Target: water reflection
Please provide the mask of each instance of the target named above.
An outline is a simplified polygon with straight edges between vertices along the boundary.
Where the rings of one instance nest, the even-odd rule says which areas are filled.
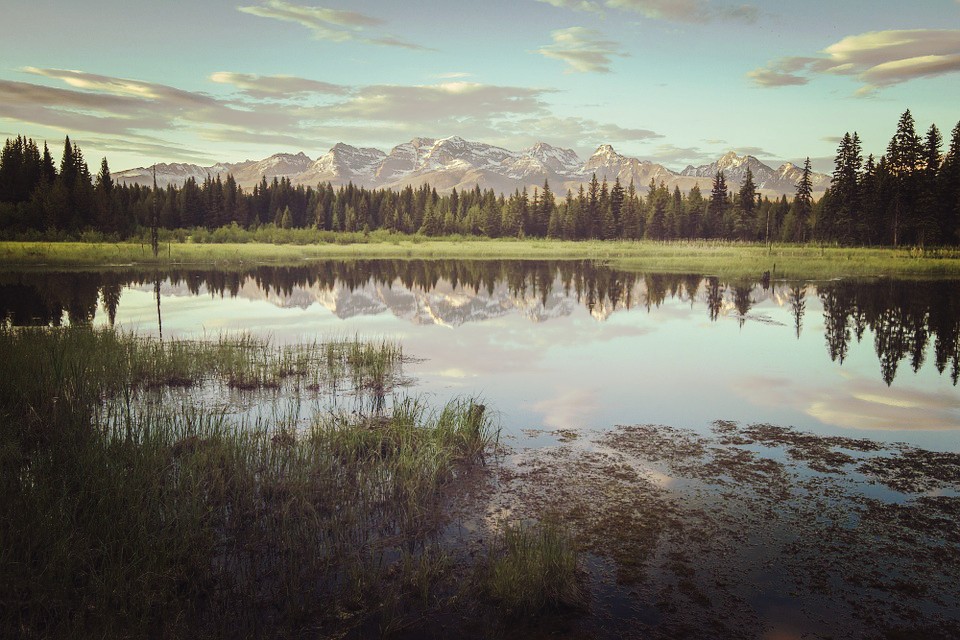
[[[667,301],[688,303],[692,310],[702,309],[703,317],[711,322],[734,317],[743,332],[749,321],[777,324],[777,320],[754,310],[760,302],[788,308],[796,340],[801,338],[809,298],[819,301],[827,352],[831,361],[844,364],[852,345],[861,343],[869,332],[883,382],[890,386],[904,361],[916,373],[926,364],[928,347],[933,346],[933,367],[957,384],[960,370],[960,282],[881,279],[843,280],[818,283],[771,281],[767,273],[752,281],[728,281],[696,274],[631,273],[586,261],[539,261],[371,260],[318,262],[302,267],[261,266],[232,271],[185,269],[162,271],[125,270],[98,272],[32,272],[0,274],[0,313],[9,325],[59,325],[65,323],[92,323],[101,308],[111,326],[115,321],[125,288],[154,289],[158,330],[162,325],[160,294],[268,300],[278,306],[303,309],[320,302],[341,319],[388,313],[416,324],[456,326],[517,314],[539,323],[570,315],[576,307],[585,308],[596,321],[605,321],[618,312],[641,309],[655,315]]]

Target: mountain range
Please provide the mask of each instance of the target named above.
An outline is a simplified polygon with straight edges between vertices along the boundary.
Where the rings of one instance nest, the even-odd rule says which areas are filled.
[[[738,156],[733,150],[712,163],[675,172],[658,163],[620,155],[610,144],[602,144],[585,162],[572,150],[555,147],[543,142],[519,152],[454,136],[440,139],[418,138],[395,146],[389,153],[373,148],[359,148],[340,142],[315,161],[302,152],[296,154],[278,153],[259,161],[249,160],[237,163],[218,163],[209,167],[180,163],[155,165],[158,186],[181,185],[191,177],[200,182],[209,177],[232,175],[240,187],[251,188],[262,179],[287,178],[295,185],[315,185],[328,182],[336,186],[349,183],[370,188],[399,188],[429,184],[439,191],[471,189],[478,185],[504,194],[516,189],[540,187],[548,180],[554,193],[563,195],[568,188],[575,191],[594,176],[612,183],[617,177],[625,188],[632,180],[642,194],[651,180],[686,192],[695,185],[708,193],[717,170],[723,170],[729,189],[738,189],[749,167],[760,193],[773,196],[793,195],[803,169],[788,162],[775,169],[750,155]],[[153,182],[152,166],[119,171],[112,176],[119,183],[149,185]],[[822,193],[829,184],[830,175],[813,173],[813,191]]]

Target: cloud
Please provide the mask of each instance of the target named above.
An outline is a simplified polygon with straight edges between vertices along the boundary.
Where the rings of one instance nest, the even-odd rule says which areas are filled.
[[[116,119],[113,129],[118,132],[130,134],[139,129],[181,128],[185,123],[215,123],[224,127],[266,129],[289,126],[292,121],[285,113],[263,108],[238,108],[206,94],[186,91],[166,85],[100,75],[81,71],[27,67],[24,72],[61,81],[82,91],[59,89],[26,83],[3,82],[11,88],[11,93],[0,98],[0,115],[4,115],[2,104],[10,107],[20,104],[54,114],[64,122],[71,122],[87,131],[108,132],[100,128],[87,128],[82,124],[85,119],[91,121]]]
[[[716,160],[716,154],[709,153],[697,147],[679,147],[672,144],[660,144],[651,151],[649,155],[661,163],[687,164],[697,166],[710,163]]]
[[[286,75],[264,76],[259,75],[228,72],[217,72],[210,75],[210,80],[219,83],[232,85],[248,95],[257,98],[265,98],[286,99],[302,97],[312,94],[323,94],[342,95],[348,93],[349,88],[344,86]]]
[[[545,111],[545,104],[540,100],[547,90],[491,85],[459,81],[428,85],[375,85],[359,88],[349,99],[319,110],[318,116],[368,120],[379,120],[428,123],[440,120],[467,120],[478,117],[483,118],[541,112]]]
[[[563,61],[568,65],[565,73],[582,72],[610,73],[611,56],[626,56],[620,52],[620,45],[613,41],[602,39],[602,34],[593,29],[582,27],[571,27],[550,32],[554,43],[540,48],[535,52],[547,57]]]
[[[747,4],[714,8],[705,0],[606,0],[606,5],[612,8],[639,13],[645,17],[650,19],[684,23],[706,23],[721,20],[736,21],[748,23],[754,23],[759,18],[760,12],[756,7]]]
[[[114,141],[97,148],[113,148],[169,160],[195,161],[199,153],[168,142],[191,139],[240,145],[278,146],[317,153],[339,139],[358,145],[385,146],[416,136],[441,137],[453,134],[515,149],[542,140],[570,147],[591,148],[600,142],[641,142],[663,138],[659,133],[642,127],[626,127],[584,118],[555,116],[548,101],[552,89],[494,85],[457,80],[420,85],[378,85],[346,87],[290,76],[269,76],[221,71],[210,76],[211,86],[228,85],[244,92],[242,101],[160,84],[77,71],[30,68],[26,72],[66,85],[62,87],[0,80],[0,119],[61,130],[80,140],[85,136]]]
[[[796,409],[824,423],[851,429],[909,431],[918,430],[939,431],[960,429],[956,417],[960,409],[960,398],[951,392],[933,391],[908,387],[881,388],[879,381],[865,379],[854,374],[844,373],[830,385],[804,387],[782,378],[747,377],[737,382],[735,391],[753,398],[762,398],[765,404]]]
[[[389,35],[366,37],[360,35],[367,27],[378,27],[386,23],[382,19],[352,11],[339,10],[316,6],[304,6],[280,0],[266,0],[259,5],[237,7],[241,12],[260,17],[298,24],[310,30],[316,39],[339,43],[357,41],[372,44],[418,50],[427,50],[428,48],[417,44],[405,41]]]
[[[469,77],[471,77],[473,74],[466,72],[449,72],[443,73],[435,74],[429,77],[439,79],[459,79]]]
[[[165,85],[87,73],[82,71],[31,67],[22,68],[23,72],[48,78],[60,80],[70,86],[92,92],[152,100],[174,101],[186,105],[194,105],[207,106],[213,102],[210,98],[202,95],[184,91]]]
[[[746,75],[758,85],[764,87],[778,87],[796,85],[804,85],[810,82],[808,78],[769,68],[751,70]]]
[[[567,389],[559,389],[554,397],[533,404],[532,409],[543,416],[542,421],[544,426],[556,429],[579,428],[589,425],[592,417],[596,416],[600,409],[598,398],[601,394],[598,389]]]
[[[759,86],[772,87],[806,83],[813,74],[828,74],[854,77],[863,84],[856,93],[861,96],[870,95],[884,88],[921,78],[939,76],[960,71],[960,30],[915,29],[870,32],[846,37],[824,49],[820,57],[788,57],[769,63],[767,67],[750,71],[747,75]]]
[[[546,3],[558,8],[563,8],[575,11],[602,13],[603,9],[599,3],[588,0],[537,0],[540,2]]]

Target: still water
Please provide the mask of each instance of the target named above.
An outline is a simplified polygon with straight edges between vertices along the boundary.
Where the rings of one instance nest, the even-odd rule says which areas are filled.
[[[249,332],[283,343],[320,340],[332,336],[396,339],[415,360],[405,367],[416,383],[401,392],[419,394],[440,403],[456,395],[478,396],[498,412],[505,432],[517,435],[528,429],[608,429],[616,425],[659,424],[705,431],[715,419],[782,425],[820,433],[905,442],[932,450],[960,451],[960,280],[927,281],[868,278],[852,280],[728,280],[696,274],[631,273],[587,261],[378,261],[322,261],[301,267],[255,267],[224,272],[185,268],[165,271],[37,272],[0,274],[0,313],[10,325],[78,323],[106,324],[166,338],[210,338],[222,333]]]

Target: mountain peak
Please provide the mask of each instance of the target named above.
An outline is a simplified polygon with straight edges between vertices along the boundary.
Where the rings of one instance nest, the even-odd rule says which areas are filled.
[[[601,155],[606,156],[617,156],[621,155],[617,153],[611,144],[604,143],[598,146],[597,150],[592,154],[595,156]]]

